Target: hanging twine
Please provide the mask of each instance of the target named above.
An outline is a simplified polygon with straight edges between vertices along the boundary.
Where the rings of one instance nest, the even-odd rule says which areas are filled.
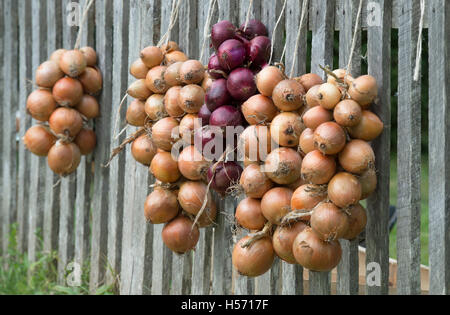
[[[180,5],[181,7],[182,0],[178,0],[178,1],[173,0],[171,13],[169,25],[168,29],[161,39],[157,46],[160,47],[164,44],[167,44],[169,41],[171,36],[171,32],[172,30],[175,26],[178,18]]]
[[[208,12],[208,15],[204,30],[203,36],[204,36],[202,45],[201,52],[199,60],[202,61],[204,56],[204,52],[206,47],[206,43],[209,36],[209,31],[215,7],[217,3],[217,0],[210,0]]]
[[[423,29],[425,10],[425,0],[421,0],[420,4],[421,8],[421,15],[419,27],[419,35],[417,44],[416,59],[415,69],[414,74],[414,78],[413,78],[416,83],[419,79],[420,69],[422,54],[422,49]]]
[[[244,33],[247,29],[247,28],[250,18],[251,12],[253,5],[253,0],[250,0],[249,6],[247,12],[245,24],[244,29]]]
[[[351,72],[351,70],[354,52],[356,46],[357,36],[360,24],[360,20],[362,11],[363,0],[360,0],[357,17],[356,20],[355,28],[352,41],[348,64],[347,64],[345,77],[346,79]]]
[[[304,26],[308,9],[309,0],[304,0],[303,2],[302,9],[302,13],[298,31],[297,36],[292,63],[290,74],[290,78],[292,78],[293,77],[297,59],[299,47],[300,42],[301,32]]]
[[[269,62],[269,66],[272,62],[273,54],[274,50],[274,46],[276,35],[276,31],[278,27],[279,23],[280,23],[285,11],[287,3],[287,0],[284,0],[284,4],[283,5],[282,10],[276,23],[273,31],[272,38],[271,52]]]
[[[94,2],[94,0],[90,0],[87,4],[84,9],[83,14],[76,41],[74,48],[74,50],[76,50],[80,48],[81,43],[81,39],[85,22],[86,22],[87,16],[90,9]]]

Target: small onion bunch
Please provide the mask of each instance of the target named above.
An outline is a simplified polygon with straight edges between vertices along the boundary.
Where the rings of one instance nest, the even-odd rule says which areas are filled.
[[[89,120],[97,118],[101,112],[96,97],[100,92],[103,84],[102,74],[97,66],[97,55],[94,49],[90,47],[85,47],[80,49],[70,50],[61,49],[54,52],[51,57],[37,68],[34,81],[39,88],[29,95],[26,106],[28,114],[39,123],[31,128],[25,133],[23,141],[27,149],[37,156],[47,157],[48,164],[52,171],[61,176],[71,175],[79,166],[82,155],[89,155],[94,151],[97,141],[95,132],[89,125]]]

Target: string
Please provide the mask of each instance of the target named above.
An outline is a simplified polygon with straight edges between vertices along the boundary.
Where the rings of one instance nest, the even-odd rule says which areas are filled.
[[[276,31],[278,27],[279,23],[280,23],[285,11],[287,3],[287,0],[284,0],[284,4],[283,5],[282,10],[276,23],[273,31],[272,38],[271,52],[269,61],[269,65],[271,64],[273,56],[275,40],[276,36]]]
[[[94,0],[90,0],[85,7],[84,10],[79,30],[74,48],[74,50],[76,50],[80,48],[81,42],[81,38],[83,31],[84,25],[86,21],[87,15],[91,7],[94,2]]]
[[[357,37],[360,24],[360,19],[362,10],[363,0],[360,0],[356,22],[352,42],[349,58],[348,64],[346,68],[346,72],[345,77],[347,78],[351,71],[352,64],[354,52],[356,45]]]
[[[250,0],[249,6],[247,12],[246,19],[245,23],[244,32],[248,29],[247,28],[250,18],[251,11],[253,6],[253,0]]]
[[[422,54],[422,47],[423,27],[424,22],[425,4],[425,0],[421,0],[420,4],[421,8],[421,15],[419,27],[419,35],[417,44],[416,61],[415,69],[414,74],[414,81],[418,81],[419,79],[420,69]]]
[[[302,13],[299,27],[297,37],[292,64],[290,74],[290,78],[292,78],[293,77],[297,59],[300,41],[301,33],[305,23],[305,19],[308,9],[309,0],[304,0],[303,2],[302,9]]]
[[[209,36],[209,31],[215,6],[216,6],[217,0],[210,0],[208,12],[208,17],[205,25],[204,32],[203,44],[202,45],[201,52],[199,60],[202,61],[204,56],[204,52],[206,47],[206,42]]]

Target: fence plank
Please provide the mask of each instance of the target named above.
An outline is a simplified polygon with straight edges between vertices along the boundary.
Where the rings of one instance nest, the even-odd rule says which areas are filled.
[[[5,54],[4,56],[5,45],[4,47],[5,41],[4,43],[5,31],[4,33],[5,28],[4,17],[5,3],[3,0],[0,4],[0,15],[2,18],[0,21],[0,60],[2,61],[0,65],[0,74],[1,72],[0,81],[0,98],[3,102],[5,96],[4,89],[4,76],[5,72],[4,61]],[[3,232],[4,226],[3,221],[0,225],[0,255],[5,255],[8,253],[3,252],[4,240],[4,236]],[[3,192],[3,166],[1,162],[0,167],[0,188]],[[0,129],[0,139],[3,139],[3,130]],[[3,198],[4,197],[0,196],[0,204],[3,205]],[[3,208],[0,208],[0,213],[3,217]],[[3,114],[0,112],[0,121],[2,121]],[[3,150],[0,146],[0,154],[3,154]]]
[[[450,34],[450,4],[443,0],[431,0],[429,15],[430,26],[429,33],[429,68],[430,78],[439,73],[442,80],[436,80],[430,85],[429,100],[429,168],[430,172],[429,219],[430,290],[430,294],[450,294],[450,236],[448,232],[450,228],[450,189],[449,185],[450,171],[450,137],[448,127],[450,123],[450,113],[449,109],[450,95],[450,87],[448,83],[450,79],[450,42],[441,39]]]
[[[265,24],[268,29],[269,33],[269,38],[271,38],[273,47],[277,48],[273,50],[273,61],[280,61],[285,41],[284,39],[285,29],[284,27],[286,19],[286,8],[280,20],[279,19],[284,5],[284,0],[282,1],[262,0],[261,11],[261,21]],[[275,26],[278,20],[280,21],[274,34]],[[286,4],[287,7],[287,1]]]
[[[421,145],[421,83],[413,81],[420,14],[420,8],[419,1],[402,1],[402,13],[399,18],[399,78],[398,125],[403,127],[398,129],[398,176],[399,180],[397,213],[398,217],[397,243],[398,263],[398,274],[397,285],[399,294],[417,294],[421,293],[420,282],[420,208]]]
[[[253,5],[250,7],[250,0],[240,0],[238,6],[239,4],[239,20],[235,22],[240,26],[245,23],[249,7],[250,11],[249,19],[261,19],[261,1],[263,0],[255,0],[253,1]]]
[[[379,97],[372,109],[381,119],[384,123],[385,127],[383,134],[376,140],[372,143],[377,159],[375,167],[378,171],[378,186],[376,192],[367,200],[368,216],[368,222],[366,230],[366,240],[367,248],[366,265],[371,268],[368,264],[377,263],[381,268],[381,286],[377,286],[367,287],[367,294],[388,294],[389,272],[389,218],[390,192],[389,185],[390,181],[391,115],[391,42],[392,1],[378,0],[376,1],[380,6],[382,15],[380,18],[380,25],[375,25],[368,30],[368,72],[376,78],[378,85]]]

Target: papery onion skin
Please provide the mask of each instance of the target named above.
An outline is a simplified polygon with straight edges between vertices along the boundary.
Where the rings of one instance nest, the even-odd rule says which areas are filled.
[[[328,196],[331,201],[337,206],[341,208],[346,208],[352,205],[356,204],[361,200],[362,190],[361,185],[357,178],[351,174],[346,172],[342,172],[337,174],[333,177],[328,185]]]
[[[320,151],[316,150],[309,153],[304,157],[301,169],[302,177],[306,182],[313,184],[320,185],[327,184],[332,178],[336,171],[336,162],[334,157],[328,156],[324,156]]]
[[[258,165],[250,165],[245,168],[241,176],[240,180],[240,184],[245,192],[246,196],[253,198],[262,198],[269,190],[273,188],[274,184],[266,175],[265,173],[261,171],[261,167]]]
[[[321,187],[318,185],[311,184],[301,185],[294,193],[291,202],[291,208],[294,210],[305,210],[305,211],[314,209],[318,204],[326,199],[326,192],[321,194]],[[309,218],[305,218],[305,222],[309,220]]]
[[[180,90],[179,98],[179,102],[181,109],[188,113],[192,114],[196,114],[199,112],[205,101],[205,92],[201,87],[197,85],[192,84],[184,87]]]
[[[257,89],[253,73],[249,69],[243,68],[237,68],[231,72],[228,78],[227,83],[227,88],[230,94],[235,100],[242,101],[246,101],[252,96],[256,94]]]
[[[74,141],[75,144],[79,147],[81,154],[85,156],[90,154],[94,151],[97,144],[97,138],[95,132],[91,129],[83,128],[78,134]]]
[[[270,57],[271,49],[272,44],[270,39],[266,36],[258,36],[250,41],[248,48],[248,60],[252,65],[257,67],[263,65],[267,63]]]
[[[211,115],[210,120],[210,124],[213,126],[222,127],[224,128],[228,126],[241,126],[243,123],[243,118],[241,112],[235,107],[226,105],[228,106],[223,106],[215,110]]]
[[[76,137],[82,129],[83,125],[83,121],[81,115],[75,110],[70,108],[60,107],[54,111],[49,120],[49,125],[53,132],[59,135],[63,135],[72,137]]]
[[[259,231],[263,229],[267,221],[263,215],[261,209],[261,200],[252,198],[246,198],[240,202],[236,210],[235,218],[237,223],[242,227],[249,230]]]
[[[333,155],[337,154],[343,150],[346,144],[346,135],[343,129],[336,123],[332,122],[328,122],[319,126],[315,131],[314,135],[314,139],[315,147],[324,154],[329,155]]]
[[[154,124],[152,130],[152,138],[154,142],[158,148],[168,152],[171,151],[173,144],[177,142],[179,138],[175,135],[176,128],[179,128],[179,123],[175,118],[169,117],[161,120]]]
[[[180,71],[183,65],[183,62],[178,62],[168,66],[164,74],[164,79],[168,85],[172,87],[175,86],[179,86],[182,84],[180,75]]]
[[[142,135],[137,139],[133,142],[131,150],[133,156],[136,161],[146,166],[150,166],[153,159],[157,153],[157,149],[151,138],[147,135]]]
[[[378,88],[376,80],[373,76],[368,75],[364,75],[354,80],[350,85],[348,92],[351,98],[360,104],[364,108],[366,108],[372,104],[375,100],[378,95]]]
[[[37,125],[30,128],[25,134],[23,141],[27,149],[35,155],[44,157],[47,156],[51,148],[56,144],[57,138],[49,131],[45,127]]]
[[[256,125],[247,127],[244,131],[240,136],[240,143],[243,147],[245,152],[245,156],[249,158],[251,161],[256,162],[265,161],[268,156],[271,152],[273,146],[270,131],[266,126]]]
[[[302,159],[300,155],[297,151],[290,148],[282,148],[284,147],[273,150],[269,155],[266,160],[265,167],[265,171],[267,175],[271,180],[280,185],[288,185],[293,183],[298,180],[301,176],[301,171]]]
[[[315,106],[307,111],[303,116],[302,118],[304,123],[307,128],[309,128],[314,131],[315,130],[321,125],[324,123],[329,122],[333,119],[332,113],[329,111],[320,106]]]
[[[169,115],[170,116],[176,118],[182,117],[185,112],[184,111],[180,106],[180,94],[182,87],[178,86],[175,86],[170,88],[165,95],[164,100],[165,107],[166,111]]]
[[[62,106],[68,106],[72,107],[77,105],[81,100],[83,96],[83,86],[78,80],[66,77],[59,80],[54,86],[52,91],[55,101]]]
[[[273,140],[281,146],[286,147],[298,147],[301,135],[305,128],[301,118],[298,114],[291,112],[283,112],[275,117],[272,121],[270,131],[271,129],[271,135]]]
[[[140,58],[141,58],[143,63],[150,69],[160,65],[163,61],[164,57],[162,50],[159,48],[154,46],[150,46],[143,49],[140,54]]]
[[[306,93],[304,87],[298,82],[294,80],[283,80],[274,88],[272,96],[274,103],[280,110],[285,111],[294,111],[300,109],[304,105],[303,101],[303,97]]]
[[[212,113],[208,108],[205,103],[205,105],[203,105],[198,114],[198,116],[201,120],[202,122],[202,126],[206,126],[209,125],[210,121],[210,116],[211,118]]]
[[[53,97],[52,93],[46,90],[39,89],[35,91],[30,94],[27,100],[27,112],[35,119],[43,122],[48,121],[53,112],[57,109],[57,105]]]
[[[256,19],[252,19],[248,21],[248,23],[241,24],[240,30],[245,37],[250,40],[258,36],[268,36],[268,31],[266,26],[260,21]]]
[[[101,73],[99,69],[91,67],[87,67],[83,73],[79,76],[79,80],[81,83],[86,94],[95,95],[102,90],[103,82],[102,74]]]
[[[331,203],[322,203],[315,208],[313,213],[311,217],[311,226],[312,228],[322,240],[327,241],[327,242],[340,239],[345,236],[348,231],[349,227],[349,223],[348,218],[346,213],[340,209],[335,205]]]
[[[334,114],[333,115],[336,122],[340,125],[344,127],[352,127],[358,125],[362,118],[362,112],[361,108],[359,104],[352,100],[344,100],[337,104],[334,110]]]
[[[180,72],[180,77],[181,81],[185,84],[197,84],[201,83],[204,78],[205,71],[204,67],[200,61],[196,60],[189,60],[185,62],[181,65]]]
[[[348,132],[352,138],[359,139],[366,141],[372,141],[380,136],[384,129],[384,124],[377,115],[369,111],[363,111],[361,119],[359,123],[353,126],[348,128]]]
[[[305,129],[301,135],[299,144],[300,148],[304,154],[307,154],[315,150],[314,139],[314,131],[308,128],[306,129]]]
[[[306,92],[308,92],[312,87],[323,84],[323,80],[322,79],[319,75],[312,73],[308,73],[298,78],[298,80],[302,85],[305,89]]]
[[[242,245],[249,241],[250,237],[246,236],[235,245],[232,256],[232,262],[234,266],[239,273],[241,275],[249,277],[257,277],[264,274],[272,267],[275,256],[271,239],[267,237],[256,241],[250,247],[242,248]]]
[[[187,56],[187,55],[180,51],[173,51],[171,52],[166,54],[164,58],[164,64],[167,66],[169,66],[175,63],[180,62],[184,62],[190,59]]]
[[[142,101],[145,101],[154,93],[148,89],[146,85],[146,80],[141,79],[143,80],[138,80],[131,84],[127,91],[127,94],[132,97],[138,99]]]
[[[65,49],[59,49],[55,51],[51,54],[49,60],[55,62],[59,65],[60,62],[62,57],[67,50]]]
[[[208,182],[211,182],[211,186],[217,193],[225,194],[229,188],[239,182],[239,180],[243,171],[241,166],[235,162],[221,162],[213,166],[212,165],[208,171]]]
[[[201,126],[197,126],[197,122],[198,116],[194,114],[188,114],[182,118],[180,122],[180,134],[183,140],[188,143],[193,144],[195,140],[194,135],[195,129],[200,127]]]
[[[36,75],[35,77],[36,83],[39,87],[48,88],[52,88],[58,80],[64,77],[64,74],[57,63],[52,61],[46,61],[38,67],[36,71]]]
[[[201,180],[206,178],[206,175],[210,166],[210,163],[204,159],[200,152],[197,151],[193,145],[184,149],[178,158],[178,166],[181,173],[184,177],[190,180],[195,181]]]
[[[147,121],[148,117],[145,111],[145,105],[142,101],[136,100],[135,100],[129,104],[127,111],[126,116],[127,123],[132,126],[141,127],[143,127]]]
[[[206,199],[207,199],[207,205],[209,206],[215,201],[213,201],[211,192],[208,189],[207,185],[202,182],[196,181],[189,181],[184,183],[180,186],[180,190],[178,195],[178,199],[183,210],[190,214],[195,216],[198,215]]]
[[[59,65],[62,71],[70,77],[75,78],[79,76],[83,73],[87,66],[86,58],[81,51],[77,50],[72,50],[64,52],[61,57]]]
[[[281,187],[277,187],[268,191],[264,196],[261,202],[261,209],[264,216],[271,223],[276,225],[280,225],[284,216],[288,214],[291,210],[290,205],[293,193],[293,191],[287,188]]]
[[[213,47],[217,50],[219,49],[219,48],[226,40],[233,39],[236,33],[236,27],[230,22],[225,20],[216,24],[212,27],[211,34],[211,39]]]
[[[218,56],[221,67],[227,71],[233,70],[243,65],[246,57],[246,50],[244,45],[240,41],[233,39],[229,39],[222,43],[218,50]]]
[[[362,204],[358,204],[351,207],[347,210],[349,214],[348,216],[349,224],[349,228],[343,239],[349,240],[351,241],[356,239],[364,230],[367,224],[367,219],[368,221],[366,210],[360,205]]]
[[[353,140],[348,143],[344,149],[339,155],[339,160],[340,164],[347,172],[358,175],[362,174],[375,165],[375,155],[373,150],[370,145],[366,142],[361,140]]]
[[[213,54],[210,59],[208,65],[208,70],[209,74],[213,79],[217,79],[224,78],[224,73],[226,76],[226,71],[221,65],[218,56],[215,54]]]
[[[224,79],[216,79],[213,83],[210,89],[206,94],[205,103],[211,112],[215,111],[219,107],[231,104],[232,100],[227,88],[227,81]]]
[[[263,69],[256,75],[255,79],[258,91],[263,95],[268,97],[272,97],[273,91],[278,84],[285,79],[285,77],[282,72],[278,67],[272,66],[268,66]]]
[[[293,253],[293,245],[295,240],[297,236],[307,228],[307,225],[303,222],[299,221],[289,226],[278,226],[275,231],[273,237],[273,244],[274,250],[278,257],[289,264],[298,264]]]
[[[369,169],[369,170],[362,174],[359,178],[359,180],[361,184],[362,189],[362,193],[361,200],[364,200],[371,196],[376,190],[378,181],[376,171],[373,169]]]
[[[258,94],[250,98],[242,105],[241,109],[244,116],[248,123],[252,125],[255,125],[263,123],[270,123],[277,116],[279,112],[272,100],[268,97]]]
[[[179,170],[177,161],[174,160],[172,156],[169,152],[163,152],[155,155],[151,163],[150,169],[151,173],[155,176],[155,178],[164,183],[175,183],[181,178],[181,174]]]
[[[88,95],[84,95],[81,100],[79,104],[74,107],[81,114],[88,119],[94,119],[98,117],[99,117],[100,113],[99,103],[95,97]]]
[[[164,100],[165,96],[160,94],[153,94],[153,95],[149,97],[145,103],[145,104],[144,108],[146,113],[150,120],[155,121],[157,121],[164,118],[168,116],[168,115],[165,108]]]
[[[156,188],[148,197],[145,203],[145,209],[144,207],[145,216],[147,221],[153,224],[162,224],[167,223],[174,219],[178,216],[180,209],[177,198],[176,194],[171,191],[164,189],[160,188]]]
[[[49,150],[48,156],[48,164],[51,170],[55,173],[62,176],[66,176],[72,174],[78,167],[81,161],[81,154],[79,149],[77,145],[73,143],[65,144],[58,142]]]
[[[328,83],[324,83],[326,84],[321,85],[318,91],[319,99],[319,104],[326,109],[331,110],[333,110],[340,101],[342,97],[341,91],[335,85]]]
[[[165,245],[172,251],[178,254],[183,254],[195,249],[197,245],[199,239],[200,233],[198,227],[188,218],[184,216],[179,216],[164,227],[162,233],[162,238]]]
[[[86,60],[87,66],[93,67],[94,66],[97,64],[97,55],[95,50],[91,47],[81,47],[80,50],[84,56]]]
[[[149,90],[156,94],[165,94],[170,87],[164,79],[165,73],[168,67],[164,66],[156,66],[158,67],[151,68],[151,69],[148,73],[146,79],[146,85]]]
[[[308,108],[312,108],[318,106],[320,106],[319,99],[319,90],[321,85],[317,85],[312,87],[311,87],[306,94],[305,99],[306,97],[306,104]]]

